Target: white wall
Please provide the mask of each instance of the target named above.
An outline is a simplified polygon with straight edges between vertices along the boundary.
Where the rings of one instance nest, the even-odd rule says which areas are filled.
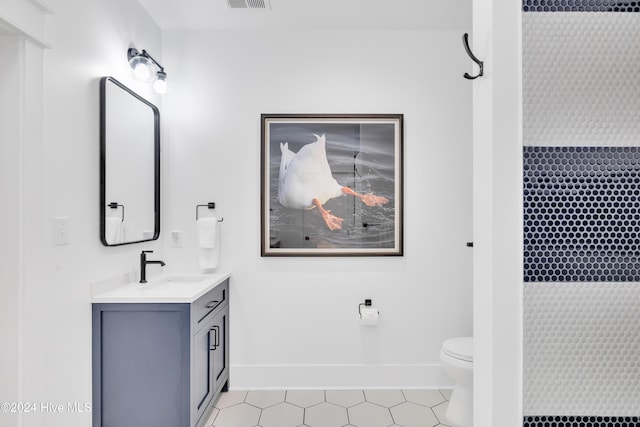
[[[474,81],[473,103],[474,187],[474,266],[473,279],[474,299],[474,426],[479,427],[511,427],[522,424],[522,281],[523,274],[522,211],[522,118],[521,3],[496,0],[475,0],[473,4],[473,51],[485,64],[485,75]]]
[[[33,43],[40,46],[46,46],[45,23],[47,14],[51,13],[50,7],[45,0],[32,0],[28,1],[22,0],[4,0],[0,8],[0,26],[13,34],[18,34]]]
[[[471,85],[461,76],[470,67],[457,32],[359,32],[283,31],[279,32],[223,31],[164,31],[163,36],[163,63],[170,76],[170,90],[163,100],[164,112],[165,187],[163,232],[182,231],[185,235],[183,248],[166,248],[168,266],[175,271],[197,271],[194,211],[196,203],[216,202],[216,215],[223,217],[221,270],[231,271],[231,384],[232,388],[258,387],[383,387],[440,386],[451,383],[441,370],[438,354],[443,339],[472,333],[471,262],[472,250],[464,245],[472,238],[472,204]],[[405,256],[380,258],[260,258],[260,113],[405,113]],[[369,297],[381,309],[381,323],[375,328],[362,328],[358,322],[358,303]]]
[[[20,380],[20,401],[62,404],[91,402],[91,325],[90,284],[104,279],[123,275],[136,266],[140,249],[156,249],[162,257],[162,247],[160,243],[111,248],[102,247],[99,240],[99,170],[98,81],[102,75],[112,75],[145,96],[150,93],[146,86],[132,83],[126,60],[126,50],[131,44],[160,53],[160,31],[138,4],[127,0],[56,0],[51,6],[56,10],[47,22],[47,40],[53,47],[44,53],[44,62],[30,61],[36,66],[25,71],[27,80],[36,84],[25,87],[23,98],[26,109],[40,110],[45,119],[25,125],[26,139],[33,141],[25,147],[22,178],[24,267],[20,270],[24,278],[20,291],[22,298],[14,302],[22,314],[18,329],[23,364],[14,367]],[[86,426],[91,424],[91,414],[55,413],[40,411],[23,415],[20,426]],[[51,237],[52,219],[57,216],[70,217],[70,245],[53,247]],[[24,56],[35,55],[27,43]],[[0,425],[7,425],[8,418],[0,418]]]
[[[23,80],[21,73],[23,66],[22,56],[23,44],[17,36],[4,36],[0,37],[0,84],[0,158],[0,195],[2,209],[0,215],[0,234],[4,243],[0,250],[0,334],[3,344],[0,353],[0,401],[18,401],[20,394],[20,365],[21,353],[19,325],[21,321],[21,292],[22,271],[20,267],[22,261],[21,240],[22,235],[21,164],[22,156],[21,143],[21,128],[20,124],[22,116],[21,101]],[[18,414],[3,414],[6,422],[16,423]]]
[[[38,226],[29,220],[36,213],[29,209],[32,201],[42,195],[34,184],[41,181],[39,173],[33,166],[41,156],[36,153],[42,147],[43,53],[43,42],[36,40],[37,31],[43,27],[43,14],[34,13],[31,20],[19,13],[25,10],[4,9],[0,14],[0,91],[2,98],[0,105],[0,196],[2,208],[0,212],[0,237],[3,243],[0,253],[0,314],[0,338],[4,344],[0,361],[0,402],[14,403],[23,402],[25,394],[24,379],[26,375],[25,362],[25,319],[32,314],[25,303],[28,297],[27,281],[29,277],[27,256],[37,256],[37,250],[28,253],[30,237],[39,232]],[[0,425],[22,425],[24,414],[15,407],[9,406],[0,413]],[[21,25],[9,25],[9,21]]]

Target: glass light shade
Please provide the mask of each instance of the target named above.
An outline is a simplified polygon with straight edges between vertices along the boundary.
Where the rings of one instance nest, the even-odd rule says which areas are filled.
[[[149,59],[143,56],[137,55],[139,56],[133,56],[129,61],[129,63],[134,72],[134,77],[139,80],[150,81],[152,77],[151,68],[152,63]]]
[[[156,79],[153,84],[154,91],[159,94],[165,94],[167,89],[166,77],[166,73],[159,71],[157,74]]]

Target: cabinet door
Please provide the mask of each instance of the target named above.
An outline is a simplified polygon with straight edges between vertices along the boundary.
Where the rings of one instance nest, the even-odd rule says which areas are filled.
[[[192,395],[191,404],[196,415],[194,419],[198,420],[206,408],[213,395],[214,390],[213,377],[213,356],[214,332],[212,328],[212,321],[208,321],[194,336],[193,372],[192,379]]]
[[[227,305],[213,319],[212,331],[213,339],[213,374],[214,390],[216,390],[226,382],[228,374],[228,324],[229,310]]]
[[[189,427],[189,382],[189,343],[191,336],[189,329],[189,310],[185,304],[93,304],[93,401],[94,405],[93,426],[98,427],[120,427],[125,426],[148,427]]]

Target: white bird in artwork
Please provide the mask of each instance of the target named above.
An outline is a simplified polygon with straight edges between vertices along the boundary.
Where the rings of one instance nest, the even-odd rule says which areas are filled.
[[[310,209],[317,208],[326,224],[330,230],[337,230],[342,228],[343,219],[332,215],[329,210],[324,210],[323,205],[330,199],[346,194],[360,198],[368,206],[379,206],[388,203],[389,199],[371,194],[361,195],[346,186],[342,186],[333,178],[326,154],[326,140],[325,135],[319,136],[315,134],[316,142],[305,145],[296,153],[289,150],[287,142],[280,144],[281,156],[279,175],[279,181],[278,200],[283,206],[298,209]]]

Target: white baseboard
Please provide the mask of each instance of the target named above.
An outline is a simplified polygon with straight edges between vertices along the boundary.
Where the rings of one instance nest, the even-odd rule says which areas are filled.
[[[421,364],[419,365],[231,365],[229,385],[230,389],[241,390],[264,389],[445,389],[453,387],[453,382],[446,374],[440,364]]]

